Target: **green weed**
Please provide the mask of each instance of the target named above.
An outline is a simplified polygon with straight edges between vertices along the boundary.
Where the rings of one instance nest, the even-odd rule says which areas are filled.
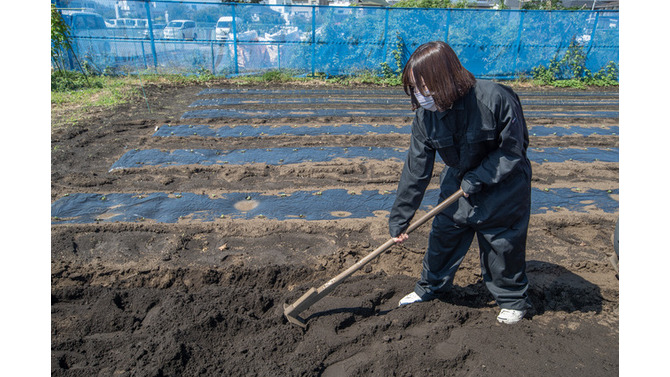
[[[398,32],[396,35],[396,44],[395,48],[391,51],[394,58],[395,68],[392,68],[388,63],[384,62],[381,63],[382,77],[391,85],[402,85],[402,74],[404,66],[406,62],[406,50],[404,42],[402,38]]]
[[[562,87],[585,88],[588,86],[598,86],[603,87],[618,86],[618,77],[619,73],[618,64],[611,61],[597,72],[593,73],[585,67],[586,55],[584,48],[573,41],[564,55],[559,59],[558,55],[553,58],[547,66],[539,66],[532,69],[531,72],[532,81],[539,85],[548,85],[556,87]]]

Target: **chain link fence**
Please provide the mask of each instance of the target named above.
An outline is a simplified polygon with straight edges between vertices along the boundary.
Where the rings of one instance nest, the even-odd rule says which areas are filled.
[[[347,6],[271,5],[214,2],[105,0],[67,1],[52,1],[70,27],[74,50],[61,53],[62,65],[71,69],[78,69],[77,61],[85,62],[88,67],[103,72],[135,73],[144,72],[191,74],[207,73],[226,76],[255,74],[273,70],[286,70],[298,75],[354,75],[363,72],[382,74],[383,63],[395,69],[421,44],[433,40],[444,40],[452,46],[467,69],[480,78],[512,79],[529,74],[532,68],[547,64],[553,58],[565,54],[571,44],[583,50],[586,55],[585,67],[595,72],[610,62],[619,63],[619,11],[541,11],[519,10],[394,8]]]

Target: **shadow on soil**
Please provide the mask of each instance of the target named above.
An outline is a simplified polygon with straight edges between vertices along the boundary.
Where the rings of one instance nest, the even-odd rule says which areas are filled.
[[[527,261],[527,272],[530,283],[528,292],[533,308],[528,311],[527,318],[543,314],[547,312],[563,312],[567,313],[584,312],[601,313],[603,297],[598,286],[571,272],[562,266],[546,262],[536,261]],[[439,300],[453,305],[476,309],[497,307],[482,280],[478,282],[464,286],[454,286],[451,292]],[[396,295],[392,289],[372,300],[365,300],[367,305],[356,307],[337,308],[314,313],[304,318],[306,322],[321,317],[325,317],[345,313],[349,314],[352,321],[354,317],[364,318],[388,314],[396,307],[380,310],[381,305]],[[388,308],[388,304],[383,306]]]

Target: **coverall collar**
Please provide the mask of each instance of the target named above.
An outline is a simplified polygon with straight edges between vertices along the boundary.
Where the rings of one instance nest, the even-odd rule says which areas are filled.
[[[452,104],[452,107],[444,111],[435,111],[436,115],[437,115],[438,119],[442,120],[445,117],[451,112],[449,111],[458,110],[464,110],[464,104],[462,98],[459,98],[457,101]]]

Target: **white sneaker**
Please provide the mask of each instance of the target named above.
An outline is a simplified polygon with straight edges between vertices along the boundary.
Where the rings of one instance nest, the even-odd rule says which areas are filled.
[[[501,309],[501,310],[497,318],[498,322],[508,324],[514,324],[520,322],[526,313],[526,310]]]
[[[401,306],[410,304],[423,301],[421,297],[417,294],[413,292],[404,297],[400,300],[398,306]]]

